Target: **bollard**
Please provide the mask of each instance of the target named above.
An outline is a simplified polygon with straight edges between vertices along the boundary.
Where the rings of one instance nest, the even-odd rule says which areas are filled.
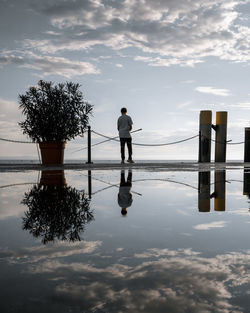
[[[210,212],[210,171],[206,171],[208,172],[199,172],[198,175],[199,175],[198,180],[199,181],[198,186],[198,206],[199,212]]]
[[[88,140],[87,138],[88,146],[88,162],[87,160],[86,164],[92,164],[93,162],[91,160],[91,126],[88,126]]]
[[[244,162],[250,162],[250,128],[245,128],[245,136],[244,151]]]
[[[92,183],[91,170],[88,170],[88,196],[90,200],[92,197]]]
[[[214,202],[214,210],[217,211],[225,211],[225,185],[226,177],[225,170],[221,171],[215,171],[215,190],[214,195],[215,193]]]
[[[226,162],[226,149],[227,129],[227,112],[225,111],[221,111],[223,112],[216,112],[216,133],[215,152],[215,162]]]
[[[211,135],[212,115],[212,111],[208,110],[204,111],[200,111],[200,119],[199,138],[199,156],[198,158],[199,162],[210,162],[211,160]]]

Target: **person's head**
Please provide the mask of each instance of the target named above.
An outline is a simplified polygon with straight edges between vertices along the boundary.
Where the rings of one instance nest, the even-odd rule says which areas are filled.
[[[124,217],[127,213],[127,208],[122,208],[121,211],[121,213]]]
[[[121,114],[126,114],[127,113],[127,109],[124,107],[122,108],[121,109]]]

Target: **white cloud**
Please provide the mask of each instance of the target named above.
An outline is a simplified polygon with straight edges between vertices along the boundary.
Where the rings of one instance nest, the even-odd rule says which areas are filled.
[[[232,104],[228,106],[233,107],[240,109],[246,110],[250,110],[250,102],[240,102],[236,104]]]
[[[150,0],[126,0],[121,2],[94,0],[78,1],[70,2],[43,2],[32,7],[39,13],[49,16],[51,23],[62,36],[36,41],[26,41],[26,47],[35,48],[45,53],[63,50],[82,50],[98,45],[103,45],[117,50],[134,46],[139,51],[150,55],[139,55],[136,60],[144,61],[153,66],[167,66],[174,65],[193,66],[197,63],[203,62],[206,57],[215,56],[221,59],[241,62],[250,60],[250,28],[240,23],[242,19],[238,10],[238,5],[249,2],[241,0],[211,0],[181,1],[165,0],[154,1]]]
[[[16,64],[24,68],[28,68],[40,71],[46,76],[49,75],[57,75],[62,76],[67,78],[71,78],[72,76],[76,76],[88,74],[98,74],[99,70],[92,64],[88,62],[77,61],[73,61],[63,57],[47,56],[40,56],[30,53],[23,57],[24,56],[7,55],[0,57],[0,65],[12,64]]]
[[[201,93],[211,94],[213,95],[226,97],[231,95],[230,90],[226,89],[220,89],[209,86],[198,86],[200,87],[196,87],[195,90]]]

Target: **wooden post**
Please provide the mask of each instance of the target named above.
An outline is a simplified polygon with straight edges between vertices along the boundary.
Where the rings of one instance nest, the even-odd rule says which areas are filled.
[[[227,112],[223,111],[221,112],[216,112],[216,134],[215,153],[215,162],[226,162],[226,150],[227,130]]]
[[[225,185],[226,177],[225,170],[221,170],[223,171],[215,171],[215,189],[214,206],[214,210],[217,211],[225,211]]]
[[[248,127],[249,128],[245,128],[245,136],[244,151],[244,162],[250,162],[250,128]]]
[[[93,162],[91,160],[91,126],[88,126],[88,141],[87,139],[88,147],[88,161],[85,163],[89,164],[92,164]]]
[[[92,197],[92,181],[91,170],[88,170],[88,196],[90,200]]]
[[[207,172],[200,172],[198,173],[199,177],[198,190],[198,206],[199,212],[210,212],[210,171],[205,171]]]
[[[212,115],[212,111],[208,110],[204,111],[200,111],[200,119],[199,138],[199,159],[198,157],[199,162],[210,162],[211,160],[211,133]]]

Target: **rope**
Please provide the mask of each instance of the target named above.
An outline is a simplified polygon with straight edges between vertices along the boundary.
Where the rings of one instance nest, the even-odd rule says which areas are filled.
[[[107,139],[103,141],[93,144],[90,146],[93,147],[109,141],[111,140],[115,140],[115,139],[120,137],[118,136],[114,136],[116,137],[109,137],[112,139]],[[72,152],[73,153],[81,151],[86,149],[89,147],[85,147],[80,149],[79,149]],[[142,130],[142,128],[135,130],[130,133],[134,133]],[[93,130],[92,132],[94,132]]]
[[[1,141],[11,142],[18,143],[23,143],[27,144],[25,143],[31,144],[35,144],[36,142],[23,141],[15,140],[8,139],[4,138],[0,138]]]
[[[233,142],[227,143],[230,145],[236,145],[246,143],[243,141],[241,142]],[[247,141],[248,141],[248,140],[247,139]]]
[[[181,140],[168,143],[156,144],[150,144],[134,143],[132,142],[133,145],[142,146],[163,146],[176,144],[181,143],[186,141],[191,140],[197,137],[199,137],[199,135],[194,135],[196,136],[189,137],[185,139]],[[92,129],[93,134],[94,132],[95,134],[108,139],[109,140],[113,140],[119,142],[119,140],[113,138],[116,138],[114,137],[110,137],[102,134],[93,130]]]
[[[245,143],[245,141],[239,142],[230,142],[233,140],[228,140],[224,142],[218,141],[211,138],[210,140],[208,137],[207,137],[203,135],[200,136],[202,137],[213,142],[221,144],[236,145]],[[247,141],[249,141],[248,139]]]

